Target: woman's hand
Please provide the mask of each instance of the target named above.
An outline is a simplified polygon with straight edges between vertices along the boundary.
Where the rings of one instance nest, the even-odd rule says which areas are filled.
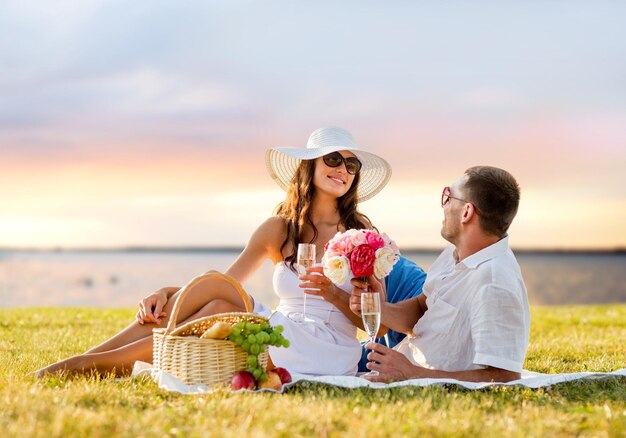
[[[307,275],[299,275],[299,279],[301,280],[299,287],[304,288],[305,293],[322,297],[326,301],[332,302],[336,299],[337,293],[341,290],[331,282],[329,278],[325,276],[322,267],[311,267],[307,269]]]
[[[168,295],[166,289],[161,289],[138,302],[139,309],[136,315],[137,322],[142,325],[147,322],[150,323],[160,324],[162,317],[166,316],[166,312],[162,311],[168,300]]]

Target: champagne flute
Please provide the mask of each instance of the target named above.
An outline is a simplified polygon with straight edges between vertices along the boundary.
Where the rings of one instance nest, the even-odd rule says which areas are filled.
[[[376,335],[379,329],[381,316],[380,299],[380,294],[377,292],[363,292],[361,295],[361,314],[365,330],[370,338],[370,342],[374,343],[376,340]],[[364,376],[377,376],[379,372],[372,370]]]
[[[316,248],[314,244],[306,243],[298,243],[297,262],[297,268],[299,275],[308,275],[307,268],[314,266],[316,261]],[[308,294],[304,293],[303,308],[302,317],[302,321],[306,321],[306,303],[307,295]]]

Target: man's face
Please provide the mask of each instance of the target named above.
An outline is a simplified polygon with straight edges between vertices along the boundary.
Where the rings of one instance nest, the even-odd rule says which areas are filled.
[[[441,232],[442,237],[453,244],[457,243],[461,228],[461,221],[464,202],[456,198],[465,198],[463,190],[464,185],[468,177],[465,175],[449,186],[449,195],[450,197],[446,203],[442,206],[444,215]]]

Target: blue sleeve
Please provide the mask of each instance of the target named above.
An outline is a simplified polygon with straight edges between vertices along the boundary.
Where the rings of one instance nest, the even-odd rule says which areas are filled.
[[[390,274],[385,278],[385,282],[387,293],[387,301],[391,303],[400,302],[412,298],[421,294],[426,277],[426,273],[416,264],[407,258],[400,256],[398,261],[394,266]],[[386,336],[389,341],[389,347],[392,348],[400,342],[406,335],[404,334],[389,330]],[[367,362],[367,354],[369,351],[362,348],[362,357],[359,363],[359,371],[368,371],[365,365]],[[385,338],[380,338],[377,342],[386,345]]]
[[[393,303],[403,301],[419,295],[422,291],[423,285],[426,278],[426,274],[417,264],[402,256],[400,256],[398,261],[395,265],[388,277],[385,278],[385,282],[387,291],[387,301]]]

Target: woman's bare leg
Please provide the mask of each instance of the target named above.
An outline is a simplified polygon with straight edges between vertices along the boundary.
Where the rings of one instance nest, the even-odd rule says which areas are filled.
[[[245,309],[243,301],[234,287],[225,281],[217,278],[211,278],[203,281],[194,286],[186,296],[178,315],[178,321],[186,320],[205,306],[215,300],[219,300],[219,303],[228,303],[232,305],[227,311],[245,311]],[[117,334],[101,344],[90,349],[85,353],[95,353],[113,350],[132,343],[147,336],[151,336],[153,328],[166,327],[174,305],[180,294],[180,291],[174,294],[168,301],[163,311],[168,315],[162,319],[160,324],[148,323],[142,325],[135,321]],[[221,312],[215,311],[212,314]]]
[[[69,358],[50,365],[33,373],[36,377],[42,377],[47,374],[55,374],[61,372],[65,372],[69,374],[82,374],[92,371],[102,375],[113,373],[118,376],[128,375],[137,360],[152,363],[153,347],[153,340],[151,334],[147,336],[113,350],[98,352],[86,353]],[[213,300],[182,323],[186,323],[202,317],[225,312],[242,311],[242,309],[225,300]]]
[[[41,377],[62,373],[70,375],[94,373],[101,375],[113,374],[117,376],[122,376],[129,375],[134,365],[137,360],[148,362],[152,362],[152,336],[148,336],[117,349],[100,353],[87,353],[71,357],[48,366],[33,373],[34,376]]]
[[[136,360],[152,361],[152,328],[166,326],[174,304],[180,293],[180,290],[170,298],[164,309],[169,317],[163,319],[160,325],[152,324],[146,326],[134,322],[116,335],[98,346],[87,351],[86,353],[63,360],[36,371],[31,374],[41,377],[47,374],[52,374],[65,371],[70,372],[84,372],[88,370],[96,370],[100,373],[106,373],[114,370],[118,373],[127,373]],[[198,283],[188,292],[178,314],[179,324],[213,314],[231,311],[245,311],[243,300],[233,286],[221,279],[211,278]]]

